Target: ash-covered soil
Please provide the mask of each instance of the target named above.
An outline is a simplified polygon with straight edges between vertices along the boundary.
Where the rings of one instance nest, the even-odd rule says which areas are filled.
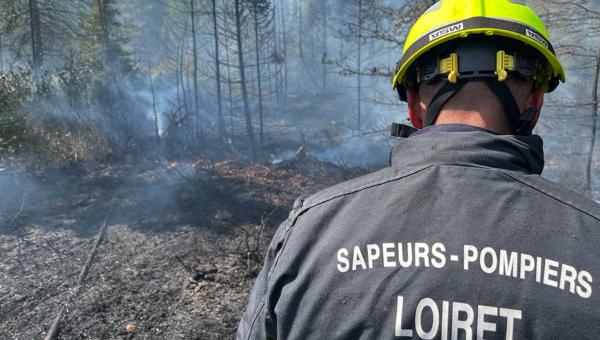
[[[229,162],[214,163],[205,161],[152,163],[112,166],[80,166],[67,169],[42,170],[26,173],[13,169],[0,169],[0,186],[4,192],[0,212],[0,339],[40,339],[45,337],[62,306],[66,305],[56,339],[232,339],[245,305],[250,287],[261,266],[262,257],[277,226],[286,216],[295,198],[359,175],[366,171],[340,167],[317,160],[301,149],[293,159],[271,166],[252,166]],[[105,219],[107,229],[80,289],[76,290],[78,279]]]

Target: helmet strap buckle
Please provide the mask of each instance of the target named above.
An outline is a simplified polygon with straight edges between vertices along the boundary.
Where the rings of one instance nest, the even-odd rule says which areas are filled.
[[[458,53],[451,53],[448,58],[442,59],[439,62],[439,74],[448,74],[447,78],[448,82],[455,84],[458,80],[459,76],[459,70]]]
[[[506,53],[504,50],[498,50],[496,56],[496,69],[495,73],[498,77],[498,81],[501,82],[505,81],[508,77],[508,70],[513,71],[516,69],[515,57]]]

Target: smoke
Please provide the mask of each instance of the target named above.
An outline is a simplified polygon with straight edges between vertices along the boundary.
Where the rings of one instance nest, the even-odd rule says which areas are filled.
[[[400,56],[400,47],[392,43],[370,39],[362,45],[362,61],[358,66],[356,41],[340,36],[339,31],[357,19],[344,2],[330,2],[327,26],[323,22],[320,4],[283,1],[275,12],[273,20],[278,25],[276,35],[266,32],[261,57],[262,93],[258,93],[256,66],[253,59],[254,48],[249,25],[244,47],[253,128],[258,140],[258,96],[263,98],[265,141],[273,162],[292,157],[297,146],[306,144],[311,152],[320,159],[349,166],[386,166],[390,148],[396,141],[385,136],[390,123],[406,120],[405,106],[397,100],[388,77],[379,75],[389,69]],[[159,133],[178,152],[176,156],[199,157],[188,152],[199,149],[217,159],[227,157],[224,146],[202,145],[195,139],[200,119],[205,132],[215,135],[217,130],[217,98],[211,16],[203,14],[211,8],[206,8],[197,16],[199,112],[193,113],[191,35],[189,17],[185,1],[170,9],[161,2],[152,2],[140,9],[135,1],[118,3],[120,24],[127,24],[128,38],[120,42],[135,66],[130,76],[117,77],[115,82],[97,83],[89,73],[83,73],[81,86],[88,88],[81,97],[90,96],[95,100],[85,100],[69,92],[70,86],[81,85],[77,82],[65,85],[63,79],[78,80],[76,76],[59,78],[58,68],[49,82],[54,89],[52,95],[32,101],[25,109],[35,116],[50,116],[64,122],[79,121],[98,129],[107,141],[106,146],[94,139],[87,142],[88,148],[57,148],[78,154],[73,160],[86,159],[80,155],[98,144],[107,149],[103,156],[119,153],[110,143],[148,155],[153,143],[155,113],[158,119]],[[583,165],[589,152],[589,142],[592,120],[589,106],[563,108],[561,104],[579,104],[590,100],[591,66],[589,58],[560,54],[568,70],[568,83],[547,97],[547,104],[536,131],[545,139],[548,165],[545,175],[573,187],[578,187],[581,183]],[[223,31],[220,36],[221,50],[222,104],[227,132],[233,131],[231,144],[243,155],[248,155],[248,141],[241,102],[237,48],[230,32]],[[548,23],[555,46],[570,43],[574,34],[562,34],[565,28],[550,18]],[[596,37],[579,35],[581,46],[590,49],[598,42]],[[231,29],[226,9],[219,7],[219,18],[223,27]],[[361,104],[358,103],[357,71],[362,71]],[[346,69],[323,63],[325,59],[337,59]],[[283,97],[283,70],[287,70],[287,96]],[[284,23],[286,32],[286,54],[284,59],[282,33]],[[382,6],[401,6],[397,2],[381,1]],[[148,72],[151,68],[154,86],[153,96]],[[321,139],[324,130],[332,137],[330,141]],[[357,127],[359,104],[361,113],[361,127]],[[542,5],[553,11],[560,9],[555,5]],[[12,59],[9,54],[2,54],[2,60]],[[67,62],[50,64],[59,68]],[[395,33],[391,27],[386,33]],[[275,58],[275,51],[282,58]]]
[[[27,218],[30,213],[31,204],[38,204],[47,200],[48,196],[42,186],[33,179],[31,175],[5,165],[0,165],[0,186],[2,193],[0,196],[0,233],[4,233],[22,235],[21,227],[23,218]]]

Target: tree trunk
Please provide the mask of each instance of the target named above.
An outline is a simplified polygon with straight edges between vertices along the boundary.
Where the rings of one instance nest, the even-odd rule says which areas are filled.
[[[597,131],[597,120],[599,105],[598,99],[598,95],[600,76],[600,48],[599,48],[596,55],[595,62],[595,69],[593,86],[592,93],[592,124],[590,144],[590,148],[587,161],[584,183],[586,191],[592,195],[593,191],[592,179],[591,175],[593,172],[593,159],[595,148],[596,139]]]
[[[278,105],[282,105],[282,92],[281,83],[282,85],[281,76],[281,63],[277,62],[272,65],[274,69],[274,84],[273,84],[276,96],[276,101]],[[278,15],[277,9],[274,5],[273,10],[273,26],[274,46],[274,50],[279,57],[281,54],[278,29],[277,25]]]
[[[363,17],[363,0],[358,1],[359,10],[358,14],[359,18],[358,27],[358,45],[357,68],[357,129],[360,130],[361,128],[361,103],[362,87],[361,80],[362,48],[362,39]]]
[[[229,40],[230,32],[227,25],[225,25],[225,39],[226,59],[227,73],[228,93],[229,107],[230,129],[230,135],[233,136],[234,132],[234,115],[233,104],[232,85],[231,70],[230,57]],[[224,22],[227,20],[224,18]],[[226,13],[223,14],[226,15]]]
[[[241,17],[240,0],[235,0],[235,11],[236,31],[237,49],[239,64],[240,80],[241,84],[242,98],[246,123],[246,129],[249,140],[251,151],[252,160],[256,162],[256,151],[252,120],[249,107],[248,98],[243,51],[242,30]]]
[[[184,82],[180,79],[180,54],[178,53],[176,61],[176,68],[175,72],[176,80],[176,86],[177,102],[177,106],[179,107],[183,107],[184,105],[182,93],[180,85]]]
[[[185,36],[187,29],[187,24],[184,32],[181,42],[179,58],[178,62],[179,68],[179,78],[181,82],[181,86],[183,99],[184,111],[187,116],[190,112],[189,106],[189,102],[187,90],[185,84],[184,69],[185,41]]]
[[[286,107],[288,94],[288,75],[289,71],[288,66],[287,41],[287,35],[285,23],[285,14],[284,7],[282,4],[281,9],[281,20],[283,43],[283,50],[284,68],[283,91],[283,104],[284,108]]]
[[[259,33],[258,10],[258,5],[256,1],[254,4],[254,25],[255,47],[256,70],[257,74],[257,85],[258,87],[257,91],[259,108],[259,129],[260,133],[259,138],[259,155],[261,159],[263,158],[264,138],[263,106],[262,97],[261,71],[260,64],[260,50]]]
[[[279,103],[279,91],[277,85],[278,78],[279,76],[277,70],[279,64],[271,62],[269,66],[269,75],[268,79],[269,83],[269,99],[271,104],[273,104],[273,94],[275,93],[277,103]],[[273,53],[279,53],[278,39],[277,30],[277,14],[275,3],[273,1],[272,16],[273,23],[272,28],[273,46]]]
[[[96,0],[96,4],[98,8],[99,20],[101,31],[102,45],[103,45],[105,56],[104,54],[105,60],[103,61],[107,64],[112,66],[113,58],[110,46],[111,45],[110,40],[106,11],[106,5],[105,0]]]
[[[157,158],[159,156],[160,148],[160,138],[159,129],[158,114],[156,106],[156,97],[154,84],[152,72],[152,68],[150,66],[149,69],[149,73],[151,90],[152,98],[152,103],[154,123],[155,136],[156,150],[156,154]]]
[[[4,70],[4,65],[3,50],[3,46],[2,37],[0,34],[0,72],[1,74]]]
[[[218,120],[219,134],[221,138],[224,136],[225,130],[225,126],[224,122],[222,109],[221,88],[220,60],[219,49],[219,44],[217,22],[217,15],[216,0],[212,0],[212,8],[213,26],[215,49],[215,55],[216,77],[217,100],[218,106]]]
[[[98,17],[100,28],[100,44],[103,49],[103,53],[101,57],[102,62],[108,67],[108,72],[104,74],[104,84],[105,98],[102,103],[105,107],[103,112],[107,119],[109,124],[115,122],[119,122],[122,129],[121,142],[123,147],[126,148],[131,136],[128,125],[125,121],[124,113],[116,109],[116,105],[118,101],[120,93],[116,88],[118,72],[115,71],[114,64],[115,59],[113,54],[111,38],[109,32],[109,19],[107,11],[108,0],[96,0],[95,3],[97,7],[99,17]]]
[[[229,107],[230,125],[230,134],[233,135],[234,133],[234,117],[233,102],[232,87],[231,72],[229,64],[230,61],[229,54],[227,56],[227,64],[228,64],[227,68],[228,90]]]
[[[186,68],[184,74],[185,74],[186,86],[188,90],[187,98],[189,102],[187,107],[190,108],[190,115],[188,119],[187,136],[187,140],[190,144],[194,142],[195,135],[195,131],[196,117],[193,111],[192,112],[193,102],[192,94],[193,88],[189,75],[193,71],[193,67],[191,70],[191,64],[188,58],[185,66]]]
[[[202,131],[201,122],[199,116],[199,102],[198,79],[198,56],[197,45],[196,26],[195,9],[194,4],[195,0],[190,0],[190,14],[191,18],[192,40],[192,44],[193,52],[192,50],[193,60],[193,75],[194,97],[194,117],[198,125],[196,128],[200,131],[200,135],[202,135]]]
[[[303,47],[303,19],[301,1],[302,0],[298,0],[297,2],[298,18],[299,22],[298,31],[299,42],[298,40],[299,46],[299,53],[300,59],[303,63],[304,57],[303,52],[304,54]]]
[[[38,0],[29,0],[28,2],[29,6],[30,22],[31,39],[32,59],[32,63],[34,71],[35,78],[37,83],[41,83],[41,68],[43,65],[42,36],[41,32],[40,13],[38,5]]]
[[[324,4],[323,5],[323,18],[322,39],[323,57],[321,62],[322,70],[322,79],[323,97],[327,97],[327,66],[324,60],[327,58],[328,46],[328,0],[322,0]]]

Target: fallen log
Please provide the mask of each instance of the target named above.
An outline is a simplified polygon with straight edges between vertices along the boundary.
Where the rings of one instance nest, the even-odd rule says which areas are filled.
[[[44,340],[54,340],[58,332],[60,322],[63,317],[65,311],[73,300],[78,294],[84,281],[87,277],[90,268],[94,260],[99,247],[105,236],[108,224],[107,223],[112,210],[109,210],[97,235],[93,246],[81,271],[75,286],[66,300],[62,305],[55,318]]]

